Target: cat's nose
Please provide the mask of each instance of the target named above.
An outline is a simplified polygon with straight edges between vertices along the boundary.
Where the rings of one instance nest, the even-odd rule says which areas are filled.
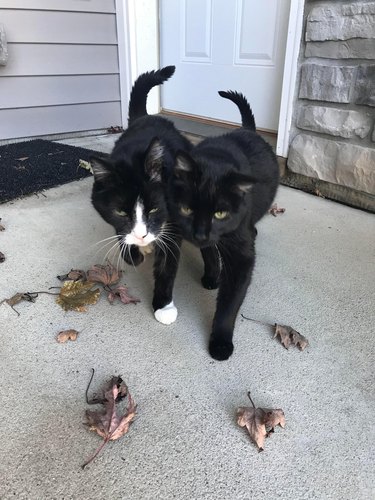
[[[203,231],[197,231],[194,236],[196,241],[201,244],[207,242],[208,238],[207,239],[207,234]]]
[[[148,233],[143,231],[139,232],[134,231],[133,233],[136,238],[140,240],[142,240],[146,237]]]

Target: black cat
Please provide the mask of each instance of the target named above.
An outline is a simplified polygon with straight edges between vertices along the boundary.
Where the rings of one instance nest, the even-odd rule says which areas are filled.
[[[279,181],[279,170],[277,160],[270,145],[256,133],[254,116],[246,99],[243,95],[236,92],[218,92],[223,97],[234,102],[241,112],[242,122],[241,128],[219,137],[208,138],[193,148],[190,153],[180,152],[177,156],[170,198],[170,212],[180,227],[183,237],[200,248],[205,266],[202,283],[205,288],[212,289],[219,287],[216,312],[214,317],[208,352],[217,360],[226,360],[233,352],[233,331],[236,317],[250,283],[255,259],[255,238],[257,233],[255,225],[271,206]]]
[[[166,324],[172,323],[177,318],[177,310],[172,301],[172,291],[178,264],[181,239],[178,231],[169,220],[166,202],[166,185],[173,169],[177,150],[190,151],[191,144],[181,135],[170,121],[160,116],[148,115],[146,108],[147,96],[152,87],[164,83],[175,71],[174,65],[157,70],[141,74],[133,86],[130,99],[128,128],[117,141],[109,158],[92,157],[91,161],[95,180],[92,193],[92,203],[103,219],[114,227],[121,249],[122,257],[126,262],[135,266],[140,264],[144,259],[144,255],[139,251],[151,243],[155,244],[154,276],[155,280],[153,307],[156,319]]]

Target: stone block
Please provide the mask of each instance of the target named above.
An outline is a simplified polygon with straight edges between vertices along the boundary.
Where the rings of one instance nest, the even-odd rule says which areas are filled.
[[[333,59],[347,59],[352,58],[371,59],[375,59],[375,39],[364,39],[356,38],[351,40],[341,41],[308,42],[307,41],[305,51],[305,57],[317,57]]]
[[[308,15],[307,20],[305,37],[307,41],[342,40],[347,40],[353,38],[375,38],[375,2],[359,2],[347,4],[342,4],[338,2],[333,4],[314,7]]]
[[[350,93],[351,83],[354,77],[356,68],[353,66],[338,66],[309,63],[301,66],[301,80],[299,92],[299,97],[308,99],[333,102],[348,103],[350,99]]]
[[[375,65],[360,65],[358,69],[356,82],[354,90],[354,99],[356,104],[366,105],[375,107]]]
[[[321,106],[307,105],[300,108],[297,117],[297,126],[303,129],[346,138],[353,138],[357,137],[364,138],[369,134],[372,124],[372,119],[366,112]]]
[[[371,194],[375,194],[375,148],[369,148],[322,138],[304,134],[299,134],[294,139],[290,147],[288,162],[288,168],[293,172],[348,187]]]

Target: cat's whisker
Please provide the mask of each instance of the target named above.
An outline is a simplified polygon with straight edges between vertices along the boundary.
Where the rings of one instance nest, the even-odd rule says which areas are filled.
[[[161,238],[164,242],[168,242],[174,244],[177,249],[179,250],[180,246],[173,238],[166,234],[161,233],[160,236],[160,240]]]
[[[95,254],[94,255],[95,258],[100,252],[104,251],[104,249],[110,245],[113,245],[113,241],[114,240],[110,241],[104,244],[103,246],[96,250]]]
[[[160,248],[164,255],[163,264],[163,268],[162,266],[161,270],[164,270],[166,265],[167,255],[165,248],[164,249],[165,243],[160,239],[156,239],[155,242],[156,245]]]
[[[109,256],[111,252],[117,248],[119,243],[118,240],[117,240],[106,253],[103,259],[103,263],[105,263],[106,260],[109,259]]]
[[[171,254],[176,261],[177,263],[178,261],[178,260],[175,254],[169,245],[169,241],[167,240],[168,239],[164,240],[162,235],[159,235],[158,241],[162,243],[167,251],[167,252],[171,253]],[[170,242],[174,243],[177,249],[178,250],[179,250],[179,246],[177,244],[174,240],[170,240]]]
[[[94,243],[89,246],[89,248],[91,248],[100,244],[109,240],[112,240],[119,237],[118,236],[117,234],[115,235],[113,235],[107,238],[105,238]]]

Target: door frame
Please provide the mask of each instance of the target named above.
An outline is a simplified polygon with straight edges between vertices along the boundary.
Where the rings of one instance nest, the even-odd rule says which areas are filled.
[[[138,75],[145,71],[159,67],[160,62],[159,23],[159,0],[116,0],[116,16],[118,39],[119,69],[121,100],[121,109],[123,126],[125,127],[127,122],[128,105],[132,83]],[[298,62],[303,24],[303,16],[305,0],[291,0],[282,86],[280,112],[277,135],[276,155],[284,157],[288,156],[290,133],[296,89]],[[152,92],[148,101],[148,109],[150,113],[156,113],[160,111],[160,91]]]

